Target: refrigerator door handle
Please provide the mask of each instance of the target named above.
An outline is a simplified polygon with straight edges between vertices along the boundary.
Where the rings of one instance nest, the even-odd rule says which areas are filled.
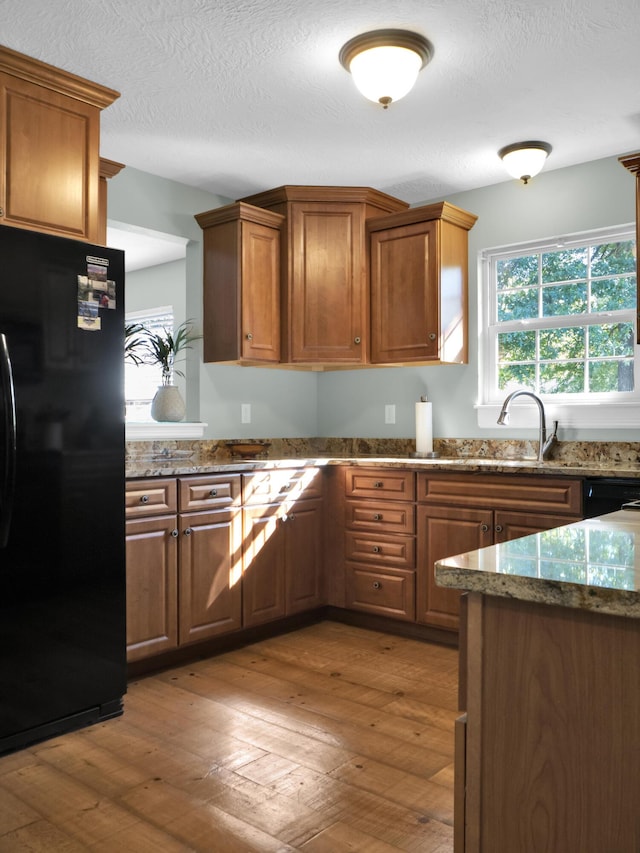
[[[15,482],[16,456],[16,419],[15,394],[10,356],[5,334],[0,333],[0,411],[4,424],[4,447],[0,449],[3,460],[4,473],[0,487],[0,548],[5,548],[8,543],[13,505]]]

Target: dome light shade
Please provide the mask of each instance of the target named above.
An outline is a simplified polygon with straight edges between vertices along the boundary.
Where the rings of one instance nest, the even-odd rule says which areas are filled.
[[[542,170],[547,157],[552,150],[552,146],[546,142],[536,141],[526,141],[528,142],[515,143],[504,147],[498,151],[498,155],[502,160],[507,172],[513,177],[521,180],[525,184]]]
[[[433,46],[422,36],[408,31],[388,29],[364,33],[352,39],[344,45],[339,54],[340,61],[344,68],[350,72],[359,91],[370,100],[381,104],[386,109],[389,104],[405,96],[412,88],[420,71],[430,60],[433,54]]]

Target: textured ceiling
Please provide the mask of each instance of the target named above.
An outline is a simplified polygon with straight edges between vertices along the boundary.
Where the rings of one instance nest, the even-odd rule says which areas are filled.
[[[414,203],[508,180],[495,151],[505,144],[529,138],[548,140],[554,147],[547,170],[640,149],[640,6],[636,0],[344,0],[114,0],[1,0],[1,41],[5,45],[120,91],[122,97],[103,113],[101,155],[136,168],[233,198],[284,184],[370,185]],[[361,97],[337,57],[342,44],[358,33],[385,27],[413,29],[427,36],[436,49],[433,60],[421,73],[414,91],[385,111]]]

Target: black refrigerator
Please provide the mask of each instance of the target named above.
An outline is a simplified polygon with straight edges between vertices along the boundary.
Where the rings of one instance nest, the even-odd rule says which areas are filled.
[[[124,478],[124,253],[118,250],[0,225],[0,754],[122,713],[126,677]]]

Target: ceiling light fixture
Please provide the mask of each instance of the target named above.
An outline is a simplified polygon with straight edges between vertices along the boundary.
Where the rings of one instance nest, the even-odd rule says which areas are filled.
[[[414,32],[395,29],[382,29],[361,34],[348,41],[341,49],[339,59],[344,68],[352,74],[355,84],[361,93],[368,99],[381,104],[385,109],[393,102],[405,96],[412,88],[421,69],[429,62],[433,55],[433,46],[426,38]]]
[[[550,144],[540,141],[526,141],[505,146],[498,151],[498,155],[501,159],[508,173],[513,177],[522,180],[525,186],[530,179],[539,173],[552,149]]]

